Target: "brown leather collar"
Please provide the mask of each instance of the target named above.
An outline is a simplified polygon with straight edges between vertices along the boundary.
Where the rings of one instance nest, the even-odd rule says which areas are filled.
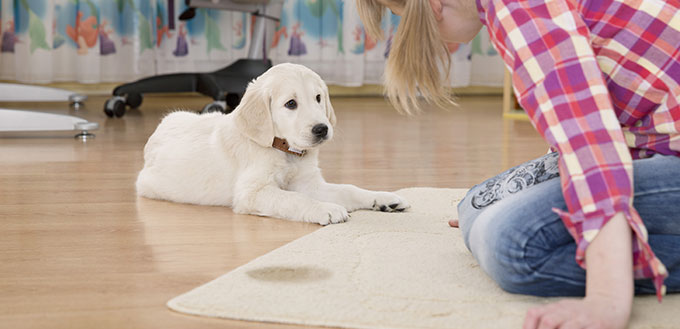
[[[281,138],[276,137],[275,136],[272,145],[272,147],[282,151],[286,153],[292,154],[297,156],[300,157],[304,156],[307,152],[304,150],[298,150],[290,146],[286,140]]]

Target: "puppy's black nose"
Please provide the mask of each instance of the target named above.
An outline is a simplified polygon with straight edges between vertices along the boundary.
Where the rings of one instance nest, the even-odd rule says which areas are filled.
[[[328,126],[324,124],[316,124],[312,129],[312,131],[313,135],[319,138],[322,138],[327,136],[328,130]]]

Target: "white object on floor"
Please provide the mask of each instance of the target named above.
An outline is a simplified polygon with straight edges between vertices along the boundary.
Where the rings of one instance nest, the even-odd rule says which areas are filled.
[[[99,125],[73,116],[55,114],[39,112],[12,110],[8,109],[0,109],[0,132],[41,131],[65,131],[76,130],[81,132],[74,137],[86,140],[95,136],[88,131],[99,129]],[[54,88],[38,86],[6,83],[0,83],[0,102],[57,102],[66,101],[77,109],[88,98],[84,95],[76,94],[70,91]]]
[[[84,95],[76,94],[70,91],[66,90],[48,87],[29,85],[4,83],[0,83],[0,102],[62,102],[60,101],[68,102],[72,104],[79,104],[88,98]]]
[[[94,136],[87,132],[98,129],[99,124],[94,122],[90,122],[84,119],[68,115],[29,111],[4,109],[0,108],[0,132],[44,131],[80,131],[81,133],[75,137],[89,137]]]
[[[167,306],[179,312],[205,316],[257,321],[359,328],[521,328],[526,310],[532,306],[557,300],[510,294],[502,291],[480,268],[465,246],[459,230],[448,227],[448,220],[457,218],[456,207],[466,191],[462,189],[413,188],[397,191],[413,205],[408,213],[384,213],[369,211],[354,212],[349,222],[327,226],[256,259],[208,283],[169,301]],[[668,295],[660,305],[653,296],[636,297],[630,328],[673,328],[679,321],[680,295]]]

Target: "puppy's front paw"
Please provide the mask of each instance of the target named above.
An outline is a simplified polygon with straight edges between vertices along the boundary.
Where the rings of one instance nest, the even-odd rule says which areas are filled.
[[[346,222],[349,218],[349,214],[345,208],[339,205],[332,203],[322,202],[319,204],[314,206],[306,212],[305,211],[304,220],[305,222],[309,222],[318,223],[325,226],[325,225]]]
[[[372,208],[377,211],[388,212],[401,212],[411,207],[410,206],[407,201],[402,198],[394,193],[384,192],[376,192],[374,196],[374,200]]]

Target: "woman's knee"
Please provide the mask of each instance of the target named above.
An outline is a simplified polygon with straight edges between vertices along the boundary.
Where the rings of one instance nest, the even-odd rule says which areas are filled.
[[[485,249],[477,254],[480,265],[491,278],[504,290],[509,293],[540,296],[579,296],[584,294],[585,271],[575,263],[575,243],[567,237],[562,236],[555,240],[554,228],[562,223],[550,222],[536,230],[532,227],[500,227],[495,233],[490,235],[482,247],[478,244],[473,248]]]
[[[477,217],[481,212],[473,207],[471,203],[472,196],[474,195],[476,186],[467,192],[466,196],[458,203],[457,207],[457,211],[459,223],[459,227],[462,233],[466,247],[470,250],[469,239],[469,235],[472,225]]]
[[[547,182],[514,196],[505,199],[487,208],[467,224],[461,217],[461,225],[468,247],[486,273],[494,279],[502,289],[512,293],[538,295],[548,295],[554,293],[545,288],[550,286],[552,279],[556,282],[565,282],[570,286],[580,286],[582,271],[574,261],[575,245],[573,239],[565,228],[559,216],[552,212],[552,207],[560,207],[560,198],[551,196],[555,190],[559,193],[559,180]],[[573,295],[574,291],[567,292],[556,292],[563,295]]]
[[[680,166],[680,157],[656,155],[651,158],[634,161],[634,179],[635,189],[634,205],[643,220],[650,235],[657,234],[667,234],[680,235],[680,185],[680,178],[678,174]]]
[[[514,224],[523,222],[521,218],[517,218],[518,212],[504,207],[504,201],[489,208],[475,219],[473,224],[467,228],[467,241],[468,247],[484,271],[491,277],[505,290],[513,292],[518,292],[519,287],[531,274],[530,268],[527,263],[524,247],[533,234],[529,228]]]

